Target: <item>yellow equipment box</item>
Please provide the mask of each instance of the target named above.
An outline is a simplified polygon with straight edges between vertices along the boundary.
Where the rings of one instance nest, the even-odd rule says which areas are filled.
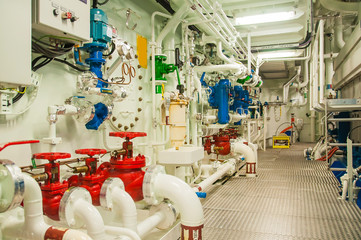
[[[273,136],[272,139],[273,144],[273,148],[289,148],[290,146],[290,137],[288,136]]]

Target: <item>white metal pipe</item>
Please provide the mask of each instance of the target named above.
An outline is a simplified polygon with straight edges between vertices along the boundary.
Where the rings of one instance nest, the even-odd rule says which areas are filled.
[[[187,3],[184,3],[172,17],[165,27],[163,29],[158,36],[156,40],[157,46],[157,53],[160,54],[161,54],[162,42],[163,40],[168,34],[172,29],[176,29],[178,25],[185,16],[187,16],[191,9]]]
[[[74,207],[74,215],[78,216],[81,220],[85,223],[88,235],[93,238],[98,240],[107,239],[105,232],[105,228],[104,223],[102,217],[99,212],[92,204],[88,202],[83,199],[79,198],[79,199],[75,200]]]
[[[325,80],[325,76],[324,57],[324,20],[321,19],[319,23],[320,24],[319,31],[319,45],[320,43],[319,52],[319,86],[320,90],[319,95],[319,103],[322,104],[324,103],[324,96]]]
[[[138,235],[142,238],[151,231],[165,219],[165,216],[163,212],[161,211],[159,211],[157,212],[151,216],[139,223],[137,227]]]
[[[336,46],[340,49],[342,49],[345,44],[345,42],[343,38],[343,29],[342,20],[342,16],[337,16],[335,20],[335,40]]]
[[[311,142],[315,142],[315,128],[316,120],[315,122],[316,117],[315,112],[314,110],[311,110],[311,119],[310,123],[311,127],[310,133],[311,137]]]
[[[231,60],[223,54],[222,49],[223,51],[222,44],[222,43],[223,42],[219,41],[217,43],[217,56],[223,60],[224,61],[230,64],[234,64],[235,62]]]
[[[125,236],[131,240],[141,240],[137,233],[132,230],[125,228],[116,227],[110,226],[105,226],[105,230],[107,234],[119,236]],[[123,238],[118,238],[121,239]],[[108,237],[107,239],[109,239]],[[95,238],[94,240],[96,240]]]
[[[152,83],[152,112],[153,134],[152,132],[153,143],[157,142],[156,141],[156,134],[157,128],[155,127],[156,123],[156,95],[155,88],[156,90],[155,77],[155,49],[156,45],[155,38],[155,17],[157,16],[161,16],[166,18],[170,18],[173,16],[159,12],[154,12],[151,17],[152,38],[152,42],[150,43],[151,47],[151,63]]]
[[[247,59],[248,69],[248,73],[251,74],[251,59],[252,61],[251,56],[252,56],[251,49],[251,34],[252,33],[248,32],[247,37],[248,51],[248,55],[247,53],[248,57]]]
[[[229,173],[233,174],[235,170],[235,159],[229,159],[228,161],[220,166],[217,171],[207,178],[198,184],[193,188],[195,192],[204,191],[205,191],[206,188],[210,186],[215,182],[226,174]]]
[[[345,179],[342,183],[342,194],[341,199],[346,200],[348,188],[348,181],[346,180]]]
[[[24,181],[25,188],[24,197],[24,226],[20,229],[24,229],[22,231],[17,227],[10,229],[5,229],[3,235],[5,232],[15,237],[16,236],[22,239],[29,239],[33,240],[44,239],[46,232],[59,232],[56,227],[54,227],[45,223],[43,215],[43,211],[42,194],[39,185],[33,178],[26,174],[22,174]],[[89,240],[93,239],[86,234],[82,232],[76,230],[70,229],[62,229],[63,233],[65,230],[65,233],[61,239],[66,240]]]
[[[245,157],[246,163],[246,176],[249,177],[255,177],[256,175],[256,158],[252,148],[245,144],[241,141],[239,141],[232,144],[231,145],[231,151],[235,153],[236,154],[241,154]]]
[[[111,194],[113,201],[113,208],[112,210],[115,214],[115,219],[113,219],[117,222],[120,221],[123,225],[123,227],[130,229],[134,231],[137,231],[137,212],[135,204],[131,196],[124,190],[118,187],[112,190]]]
[[[156,196],[167,198],[171,200],[179,210],[181,218],[182,225],[192,227],[198,227],[204,224],[204,216],[202,206],[197,196],[191,187],[183,181],[177,177],[165,174],[160,174],[156,176],[154,184],[155,192]]]
[[[24,198],[23,205],[24,203],[24,215],[25,219],[24,226],[24,234],[27,239],[44,239],[45,232],[50,226],[44,222],[43,213],[43,209],[42,194],[39,185],[33,178],[26,174],[23,174],[25,187]]]
[[[227,71],[239,71],[244,72],[245,68],[243,65],[237,63],[233,63],[233,64],[213,65],[203,66],[198,66],[194,67],[194,71],[199,72],[210,72]]]

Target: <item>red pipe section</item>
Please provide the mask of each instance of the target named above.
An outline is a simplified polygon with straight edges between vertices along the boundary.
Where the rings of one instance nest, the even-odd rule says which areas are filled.
[[[327,160],[329,160],[339,148],[337,147],[332,148],[330,151],[329,151]],[[326,155],[318,159],[315,160],[319,161],[326,161]]]
[[[293,126],[289,126],[291,127],[288,127],[282,130],[280,133],[284,133],[289,130],[293,128]]]
[[[41,141],[37,140],[23,140],[21,141],[9,142],[5,144],[0,147],[0,151],[1,151],[7,147],[9,146],[16,145],[30,144],[34,143],[38,143]]]

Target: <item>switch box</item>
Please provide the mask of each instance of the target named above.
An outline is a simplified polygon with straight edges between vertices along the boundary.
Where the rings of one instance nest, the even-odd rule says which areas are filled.
[[[0,1],[0,9],[2,10],[0,16],[0,27],[1,31],[0,48],[1,57],[0,64],[0,88],[7,87],[27,86],[31,84],[30,74],[31,76],[31,2],[28,0],[18,0],[14,1]]]
[[[90,0],[32,0],[32,28],[42,33],[64,37],[74,38],[81,41],[90,41]]]

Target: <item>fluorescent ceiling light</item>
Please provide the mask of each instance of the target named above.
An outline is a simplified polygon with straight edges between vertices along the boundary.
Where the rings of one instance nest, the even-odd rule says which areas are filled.
[[[275,22],[289,20],[295,17],[295,11],[288,11],[286,12],[281,12],[271,13],[256,15],[241,17],[236,18],[235,20],[235,24],[238,25],[245,25],[262,23]]]
[[[263,59],[275,58],[279,58],[292,57],[298,55],[295,51],[284,51],[282,52],[268,52],[260,53],[256,56]]]

